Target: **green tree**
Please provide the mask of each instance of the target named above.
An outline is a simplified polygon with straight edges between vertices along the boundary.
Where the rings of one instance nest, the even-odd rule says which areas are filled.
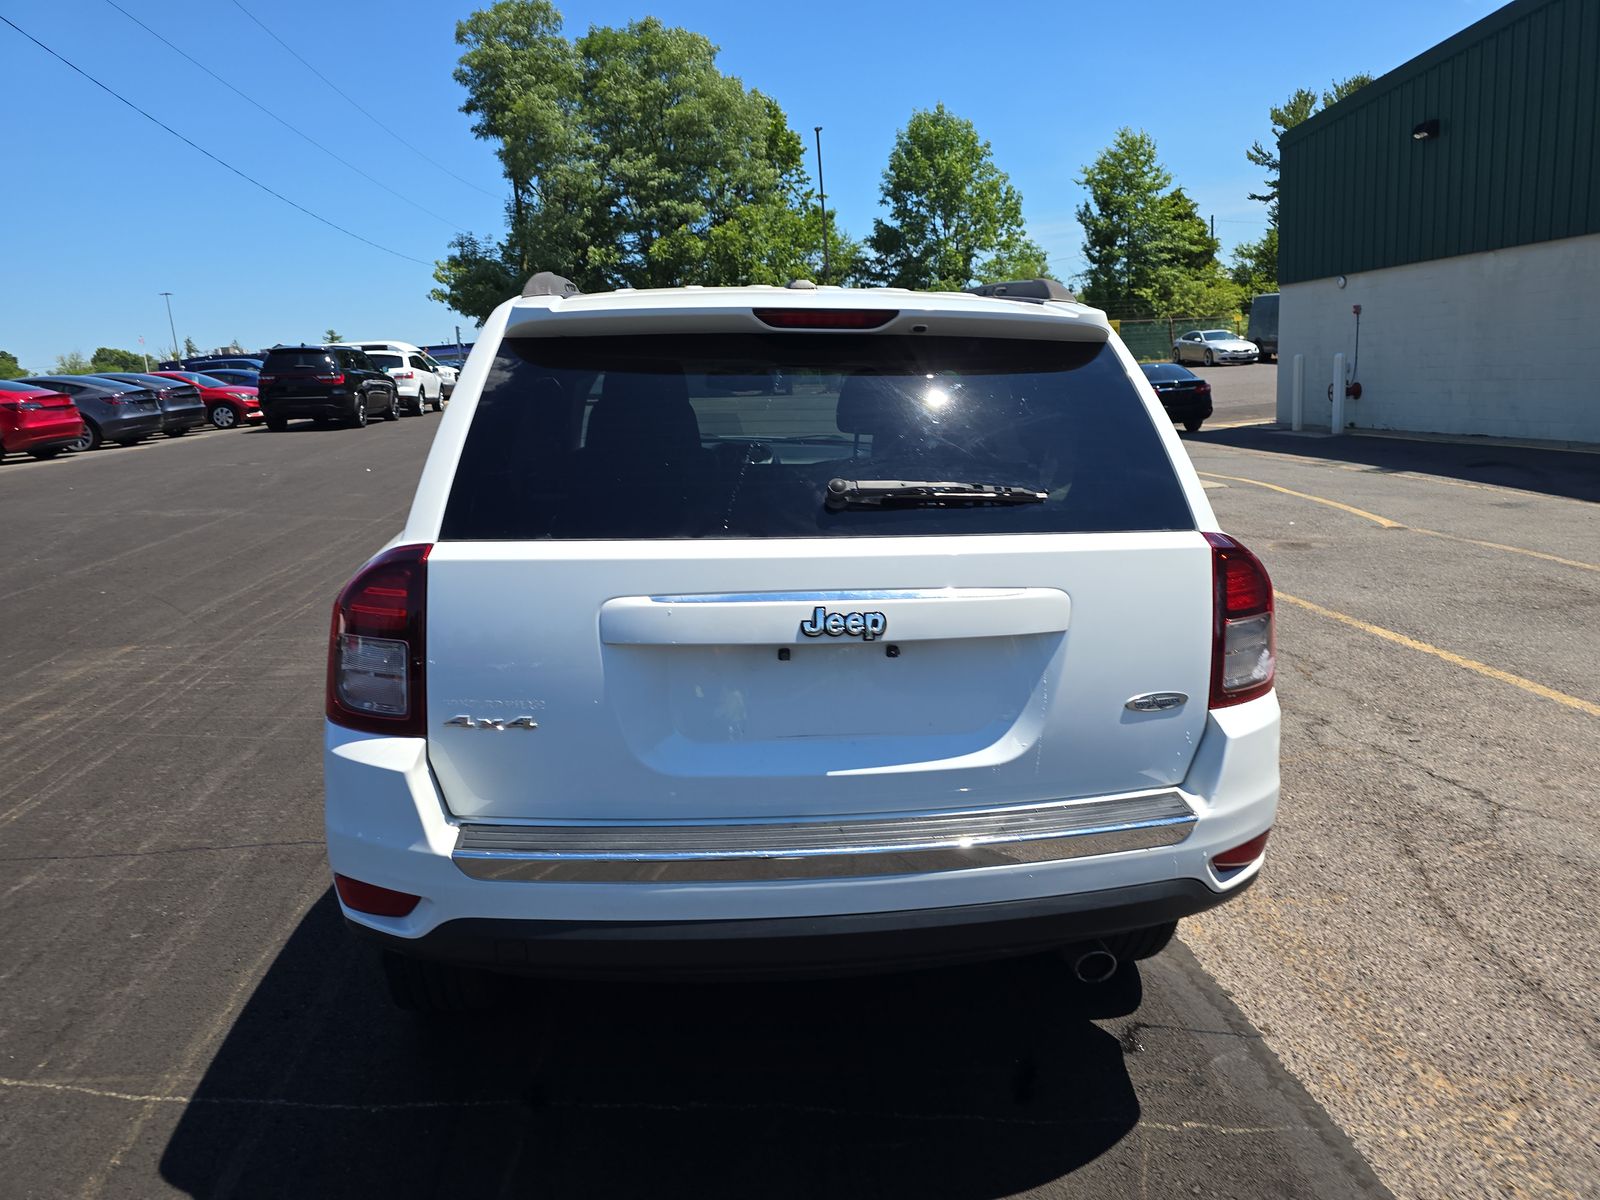
[[[86,374],[91,373],[91,362],[78,351],[72,351],[56,357],[52,373],[57,374]]]
[[[1081,293],[1084,299],[1118,317],[1225,314],[1237,309],[1240,298],[1239,286],[1224,273],[1216,256],[1220,248],[1191,198],[1173,183],[1171,172],[1160,162],[1154,140],[1146,132],[1123,128],[1078,178],[1090,196],[1075,212],[1085,234],[1083,253],[1088,262]]]
[[[143,355],[137,352],[107,347],[98,347],[90,360],[90,371],[95,372],[113,371],[124,372],[142,372],[146,369],[147,361]]]
[[[1278,229],[1273,225],[1260,240],[1243,242],[1233,251],[1233,260],[1229,273],[1234,282],[1238,284],[1247,298],[1278,290],[1277,268],[1278,246]]]
[[[803,144],[776,103],[716,68],[717,48],[701,35],[648,18],[620,28],[596,27],[574,42],[563,37],[560,13],[546,0],[503,0],[457,24],[457,42],[465,48],[454,77],[464,86],[476,136],[493,142],[510,188],[504,238],[460,234],[436,266],[433,298],[480,320],[537,269],[557,270],[585,289],[783,281],[820,272],[822,228],[803,168]],[[832,240],[846,265],[860,258],[849,239],[834,231]]]
[[[343,341],[342,336],[335,330],[330,328],[325,331],[323,340],[325,344],[335,344]]]
[[[199,348],[191,337],[185,337],[184,342],[183,357],[194,357],[200,354]]]
[[[873,256],[872,274],[890,286],[955,290],[975,282],[1044,275],[1047,271],[1045,252],[1027,237],[1023,222],[1021,194],[995,164],[990,143],[980,137],[973,123],[948,111],[941,103],[931,110],[917,110],[897,136],[879,191],[890,217],[877,220],[868,243]]]
[[[22,377],[28,373],[21,366],[16,356],[12,352],[0,350],[0,379],[14,379]]]
[[[1345,98],[1374,80],[1370,74],[1358,73],[1340,81],[1335,81],[1320,94],[1304,88],[1298,89],[1281,105],[1268,110],[1272,128],[1270,150],[1257,140],[1245,154],[1250,162],[1265,169],[1267,175],[1263,193],[1249,193],[1249,199],[1267,202],[1270,226],[1277,228],[1280,160],[1278,152],[1278,143],[1284,133],[1302,123],[1317,112]]]

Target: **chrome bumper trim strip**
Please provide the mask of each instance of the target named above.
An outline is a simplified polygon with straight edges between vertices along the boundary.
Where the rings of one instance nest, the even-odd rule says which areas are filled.
[[[1198,817],[1180,792],[1164,791],[996,810],[921,813],[803,821],[678,824],[614,823],[590,825],[462,824],[452,860],[465,875],[482,880],[565,882],[731,882],[876,876],[960,870],[1052,861],[1174,845],[1187,839]]]

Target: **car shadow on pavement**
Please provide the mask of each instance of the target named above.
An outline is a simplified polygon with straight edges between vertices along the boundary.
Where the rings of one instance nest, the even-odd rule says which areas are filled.
[[[227,1034],[164,1151],[160,1170],[166,1182],[192,1195],[584,1196],[1004,1196],[1059,1178],[1106,1152],[1133,1129],[1141,1115],[1118,1041],[1089,1018],[1126,1014],[1139,1002],[1139,973],[1127,967],[1125,987],[1083,988],[1060,961],[1033,959],[916,974],[833,981],[705,985],[529,983],[508,1011],[430,1024],[391,1010],[370,950],[347,935],[330,892],[303,919]]]
[[[1282,455],[1364,466],[1380,472],[1413,472],[1600,503],[1600,455],[1576,451],[1500,445],[1482,445],[1354,435],[1337,437],[1297,434],[1288,431],[1248,427],[1184,434],[1184,441],[1266,451]]]

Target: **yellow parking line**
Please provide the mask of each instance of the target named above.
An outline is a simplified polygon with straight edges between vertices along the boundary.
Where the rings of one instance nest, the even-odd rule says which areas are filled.
[[[1206,472],[1196,472],[1205,478],[1222,479],[1251,484],[1344,511],[1376,523],[1385,528],[1395,528],[1465,544],[1522,555],[1578,569],[1600,572],[1600,565],[1525,548],[1417,527],[1413,527],[1330,499],[1296,491],[1273,484],[1247,478]]]
[[[1401,523],[1337,501],[1301,492],[1274,484],[1247,478],[1208,472],[1196,472],[1205,477],[1245,483],[1310,501],[1343,511],[1373,522],[1385,528],[1406,528]]]
[[[1551,554],[1514,546],[1460,536],[1417,527],[1406,527],[1413,532],[1452,541],[1523,555],[1579,569],[1600,572],[1600,564],[1574,560]]]
[[[1277,599],[1339,622],[1372,635],[1438,658],[1451,664],[1516,687],[1530,693],[1596,717],[1600,717],[1600,704],[1567,694],[1530,680],[1368,622],[1283,592],[1274,590]]]

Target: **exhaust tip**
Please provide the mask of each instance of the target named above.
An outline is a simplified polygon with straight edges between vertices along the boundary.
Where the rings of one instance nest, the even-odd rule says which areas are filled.
[[[1106,983],[1117,971],[1119,962],[1116,956],[1103,947],[1097,947],[1077,955],[1072,961],[1072,967],[1075,977],[1081,982],[1091,984]]]

